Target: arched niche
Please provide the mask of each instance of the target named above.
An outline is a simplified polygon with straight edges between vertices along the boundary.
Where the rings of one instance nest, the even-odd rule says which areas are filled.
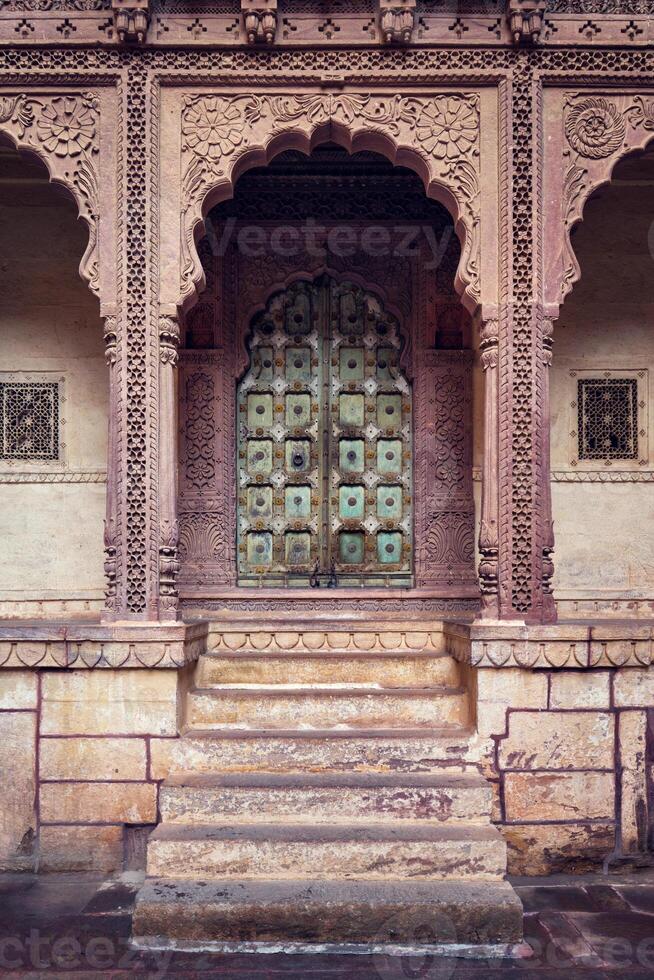
[[[234,197],[214,207],[206,220],[207,234],[199,245],[206,287],[181,325],[183,348],[180,353],[180,591],[183,602],[199,608],[201,592],[217,601],[237,602],[228,592],[236,586],[236,508],[233,503],[238,487],[235,434],[236,387],[249,362],[248,339],[252,318],[264,310],[271,297],[299,280],[310,283],[324,274],[372,291],[403,327],[402,370],[414,389],[415,569],[415,589],[470,602],[478,592],[474,568],[471,439],[471,363],[469,315],[459,300],[454,281],[461,249],[451,217],[443,206],[425,196],[422,182],[408,168],[394,168],[383,158],[366,150],[350,156],[332,142],[318,147],[310,157],[298,151],[285,151],[269,165],[246,172],[236,186]],[[265,228],[267,247],[276,228],[301,229],[309,214],[324,226],[321,234],[327,239],[330,228],[348,226],[358,244],[348,256],[334,254],[329,248],[307,249],[303,239],[297,251],[281,255],[266,247],[256,256],[238,247],[239,228]],[[372,223],[380,227],[419,228],[411,256],[368,255],[361,246],[360,232]],[[428,223],[433,234],[433,247],[424,229]]]
[[[107,447],[109,385],[104,353],[103,328],[98,299],[79,276],[80,258],[89,251],[88,224],[80,221],[76,199],[64,181],[54,180],[42,159],[31,149],[18,151],[15,140],[0,138],[0,260],[6,285],[0,301],[0,412],[3,432],[0,448],[0,519],[5,561],[0,579],[0,609],[3,616],[97,616],[104,599],[103,523],[106,511]]]
[[[613,166],[610,179],[602,180],[585,203],[582,221],[575,226],[570,237],[579,276],[561,307],[554,326],[551,377],[551,426],[552,506],[556,538],[555,595],[562,613],[634,614],[634,610],[650,611],[654,588],[654,519],[650,502],[654,470],[654,454],[651,442],[654,414],[651,393],[654,364],[654,276],[652,225],[654,221],[654,150],[651,146],[625,155]]]

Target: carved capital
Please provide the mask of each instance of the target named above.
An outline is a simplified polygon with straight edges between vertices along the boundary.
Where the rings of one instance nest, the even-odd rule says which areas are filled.
[[[246,35],[248,44],[264,43],[270,45],[274,43],[277,29],[277,0],[241,0],[241,7]]]
[[[112,8],[116,35],[121,43],[132,43],[141,44],[145,42],[149,21],[149,0],[112,0]]]
[[[105,360],[110,367],[116,363],[117,357],[117,318],[114,314],[105,316],[104,321],[104,332],[103,336],[105,344]]]
[[[160,358],[162,364],[169,364],[176,365],[178,361],[178,350],[180,342],[180,327],[175,317],[165,315],[160,317],[159,324]]]
[[[411,41],[415,25],[415,14],[416,0],[379,0],[379,19],[382,38],[387,43],[407,43]]]

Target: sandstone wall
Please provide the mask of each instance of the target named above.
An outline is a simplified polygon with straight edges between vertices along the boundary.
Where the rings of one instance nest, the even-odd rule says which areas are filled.
[[[616,850],[627,855],[643,852],[648,846],[652,776],[652,744],[648,733],[654,714],[654,674],[649,669],[581,670],[532,671],[513,669],[479,669],[477,710],[480,739],[490,738],[494,746],[484,765],[497,790],[496,821],[501,824],[509,845],[509,873],[530,875],[585,871],[599,864]]]
[[[192,669],[104,669],[0,670],[0,772],[4,789],[0,820],[0,869],[113,870],[123,868],[134,832],[158,822],[158,787],[174,764],[182,706]],[[649,669],[631,668],[604,670],[527,670],[508,668],[471,670],[469,680],[476,706],[478,731],[466,759],[476,761],[495,787],[495,817],[509,843],[509,871],[514,874],[580,872],[596,866],[617,849],[628,855],[647,850],[654,755],[649,729],[654,719],[654,675]]]
[[[0,670],[0,768],[4,798],[0,811],[0,870],[88,871],[122,869],[129,843],[128,829],[156,823],[158,785],[151,771],[151,742],[175,739],[178,729],[178,692],[185,688],[177,680],[185,675],[175,670]]]
[[[0,568],[0,616],[78,614],[101,607],[103,591],[103,522],[105,514],[108,380],[98,303],[78,274],[78,266],[86,245],[87,231],[66,199],[59,201],[52,187],[46,197],[39,185],[7,184],[0,195],[0,252],[3,282],[9,284],[0,301],[0,372],[10,372],[47,374],[54,380],[63,378],[65,400],[61,408],[63,463],[0,462],[0,536],[3,558]]]

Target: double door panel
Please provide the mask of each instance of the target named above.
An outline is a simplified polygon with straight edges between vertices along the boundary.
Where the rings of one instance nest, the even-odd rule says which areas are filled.
[[[384,310],[377,296],[354,284],[324,277],[314,282],[299,281],[272,298],[265,311],[254,319],[250,336],[250,365],[238,388],[238,563],[240,584],[283,585],[411,584],[412,554],[412,420],[411,389],[400,369],[401,337],[397,320]]]

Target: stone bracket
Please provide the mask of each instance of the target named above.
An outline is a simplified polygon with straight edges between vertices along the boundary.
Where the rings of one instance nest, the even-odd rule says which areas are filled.
[[[241,8],[247,41],[251,45],[263,43],[269,45],[274,44],[277,28],[277,0],[241,0]]]
[[[142,44],[145,42],[149,21],[149,0],[112,0],[112,8],[116,35],[121,43],[128,43]]]

